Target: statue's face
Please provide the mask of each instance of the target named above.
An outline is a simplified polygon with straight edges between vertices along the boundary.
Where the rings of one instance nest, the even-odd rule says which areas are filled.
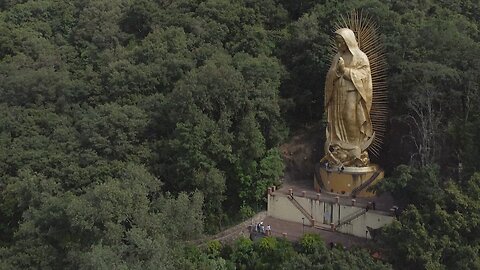
[[[348,50],[348,46],[346,45],[345,41],[342,36],[338,35],[335,35],[335,42],[337,46],[339,52],[346,52]]]

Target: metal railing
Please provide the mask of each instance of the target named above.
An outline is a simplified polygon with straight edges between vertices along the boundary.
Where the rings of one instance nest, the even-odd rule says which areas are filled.
[[[367,209],[361,209],[357,211],[349,215],[348,215],[342,219],[339,220],[337,224],[337,227],[339,227],[351,222],[352,221],[359,217],[363,215],[367,212]]]
[[[351,193],[351,196],[354,197],[360,192],[366,188],[377,178],[380,173],[380,171],[378,170],[366,181],[360,185],[354,188]]]
[[[314,225],[314,220],[312,215],[305,209],[303,207],[292,195],[288,195],[289,200],[290,200],[295,207],[309,220],[312,226]]]

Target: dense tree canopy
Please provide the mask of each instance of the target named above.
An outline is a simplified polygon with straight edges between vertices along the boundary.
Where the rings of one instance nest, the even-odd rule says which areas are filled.
[[[379,162],[390,176],[380,189],[394,194],[405,214],[385,230],[380,242],[384,255],[397,269],[480,269],[479,213],[480,131],[480,3],[475,0],[449,1],[412,0],[298,1],[276,0],[108,0],[21,0],[9,0],[0,2],[0,216],[0,268],[83,269],[212,269],[293,269],[340,269],[355,268],[382,269],[387,266],[373,263],[362,252],[324,251],[321,244],[296,249],[281,241],[266,239],[254,244],[244,240],[220,254],[185,248],[184,243],[206,232],[211,233],[264,207],[265,188],[278,183],[284,167],[277,146],[301,125],[322,122],[324,78],[331,60],[329,39],[336,19],[354,9],[362,10],[377,22],[387,53],[390,108],[389,135]]]

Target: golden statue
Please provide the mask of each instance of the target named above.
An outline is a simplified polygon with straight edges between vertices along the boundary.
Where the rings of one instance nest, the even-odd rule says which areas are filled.
[[[369,165],[369,159],[367,150],[374,138],[374,134],[370,114],[372,103],[372,80],[369,61],[365,53],[361,51],[358,45],[353,31],[347,28],[340,28],[335,33],[335,41],[338,51],[334,58],[326,77],[325,90],[325,108],[328,123],[326,129],[325,156],[323,160],[327,160],[329,165],[338,166],[353,166],[360,167]]]
[[[388,102],[386,76],[387,69],[384,48],[379,37],[375,23],[362,13],[355,11],[346,17],[341,16],[335,26],[335,35],[332,41],[332,59],[332,64],[326,76],[325,87],[325,110],[327,121],[326,129],[325,154],[320,163],[315,167],[314,180],[315,190],[351,196],[370,197],[375,196],[374,192],[368,191],[368,187],[383,179],[384,174],[382,169],[377,165],[370,162],[370,155],[379,156],[385,131],[388,109]]]

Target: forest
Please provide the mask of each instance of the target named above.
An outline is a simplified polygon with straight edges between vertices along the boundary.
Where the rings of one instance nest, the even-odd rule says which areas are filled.
[[[480,269],[480,71],[480,0],[474,0],[156,0],[3,0],[0,7],[0,269],[458,269]],[[389,107],[386,138],[381,154],[375,161],[385,168],[387,178],[376,189],[392,194],[402,210],[400,217],[384,229],[376,245],[383,258],[378,261],[361,249],[328,248],[317,235],[305,235],[297,244],[270,237],[255,243],[243,237],[230,246],[211,241],[202,248],[191,244],[194,239],[223,230],[265,208],[266,187],[280,184],[284,166],[278,147],[293,134],[308,125],[325,125],[323,101],[325,76],[331,62],[330,43],[335,21],[353,10],[360,10],[375,22],[386,52]],[[324,139],[324,127],[319,132],[319,142]]]

